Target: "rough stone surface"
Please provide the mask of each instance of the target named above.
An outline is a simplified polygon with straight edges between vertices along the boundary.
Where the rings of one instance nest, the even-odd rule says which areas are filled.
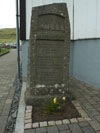
[[[28,110],[32,110],[32,106],[26,106],[27,111]]]
[[[79,123],[80,127],[85,127],[89,126],[89,123],[87,122],[81,122]]]
[[[32,9],[31,27],[30,38],[29,54],[28,59],[28,75],[27,90],[25,95],[26,103],[28,104],[32,104],[37,105],[41,104],[41,100],[43,102],[48,99],[47,98],[59,96],[67,95],[68,91],[69,81],[69,65],[70,45],[70,29],[68,13],[67,9],[66,4],[62,3],[55,3],[57,4],[53,4],[42,6],[36,7]]]
[[[47,125],[47,121],[43,121],[45,122],[40,122],[40,127],[46,127]]]
[[[39,123],[37,122],[38,123],[33,123],[32,126],[34,128],[38,128],[39,127]]]
[[[71,124],[72,123],[74,123],[78,122],[76,118],[74,118],[70,119]]]
[[[87,120],[85,121],[91,121],[91,118],[87,117],[83,119]]]
[[[47,129],[48,133],[59,133],[59,132],[56,126],[51,126],[53,127],[48,127]]]
[[[32,114],[31,113],[27,113],[26,112],[25,117],[31,117]]]
[[[95,131],[90,127],[85,127],[81,129],[85,132],[83,133],[95,133]]]
[[[64,131],[60,131],[60,133],[71,133],[71,131],[70,130],[66,130]]]
[[[27,115],[26,117],[25,115],[25,120],[31,119],[31,115]]]
[[[100,123],[99,123],[96,121],[89,121],[90,124],[95,131],[99,131],[100,129]]]
[[[56,125],[62,125],[62,121],[61,120],[57,120],[59,121],[56,121]]]
[[[94,116],[95,119],[99,122],[100,122],[100,115],[98,116]]]
[[[84,119],[84,118],[81,117],[76,119],[80,122],[86,121]]]
[[[65,130],[69,129],[68,125],[59,125],[58,128],[61,132],[61,130]]]
[[[32,123],[32,119],[27,119],[29,120],[25,120],[25,123]]]
[[[47,129],[43,127],[42,128],[38,128],[36,129],[36,133],[46,133],[47,131]]]
[[[63,122],[63,124],[69,124],[71,122],[67,119],[64,119]]]
[[[27,123],[29,124],[25,124],[25,129],[31,129],[32,127],[32,123]]]
[[[28,110],[26,110],[26,115],[28,113],[32,113],[32,109]]]
[[[82,131],[78,124],[70,124],[69,126],[71,131],[74,133],[82,133]]]
[[[25,130],[25,132],[23,133],[36,133],[35,129],[28,129],[30,130]]]
[[[48,121],[48,125],[51,126],[55,125],[55,121]]]

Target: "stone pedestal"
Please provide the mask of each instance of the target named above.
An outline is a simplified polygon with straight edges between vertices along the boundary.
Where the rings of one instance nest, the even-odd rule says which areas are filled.
[[[32,9],[31,27],[30,38],[30,43],[28,55],[28,69],[27,90],[25,96],[26,104],[30,104],[37,105],[41,104],[49,98],[51,98],[59,96],[65,96],[67,95],[69,79],[69,64],[70,44],[70,27],[68,13],[66,5],[67,4],[61,3],[57,4],[53,4],[42,6],[36,7]]]

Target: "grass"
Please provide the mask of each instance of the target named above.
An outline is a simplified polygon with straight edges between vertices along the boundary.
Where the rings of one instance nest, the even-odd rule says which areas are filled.
[[[9,51],[7,48],[2,49],[0,50],[0,54],[1,54],[5,53]]]
[[[7,43],[16,42],[16,28],[9,28],[5,29],[0,29],[0,43]]]

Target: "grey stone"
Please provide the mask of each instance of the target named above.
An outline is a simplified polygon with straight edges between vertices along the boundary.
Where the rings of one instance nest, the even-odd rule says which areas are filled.
[[[0,125],[0,133],[4,133],[5,127],[5,125]]]
[[[64,131],[60,131],[60,133],[71,133],[71,131],[70,130],[66,130]]]
[[[82,133],[82,131],[78,124],[71,124],[69,126],[71,131],[73,132],[71,133]]]
[[[5,106],[3,108],[2,115],[8,115],[9,113],[9,112],[11,105],[9,104],[5,104]]]
[[[100,112],[100,105],[98,104],[93,106],[95,107],[95,109]]]
[[[8,116],[0,116],[0,125],[6,125]]]
[[[36,130],[34,129],[28,129],[30,130],[25,130],[24,133],[36,133]]]
[[[96,116],[93,117],[96,119],[99,123],[100,121],[100,115]]]
[[[69,120],[71,121],[69,122],[73,123],[77,123],[78,122],[76,118],[73,118]]]
[[[91,98],[94,99],[92,100],[99,102],[100,100],[100,98],[96,96],[95,98],[95,96]]]
[[[94,107],[89,103],[83,103],[83,105],[86,109],[90,109]]]
[[[40,122],[40,127],[46,127],[47,125],[47,121],[43,121],[45,122]]]
[[[36,133],[46,133],[47,129],[44,127],[42,128],[36,128]]]
[[[62,125],[62,121],[60,120],[59,120],[55,122],[57,126],[58,125]]]
[[[67,119],[62,120],[63,122],[63,124],[69,124],[71,122]]]
[[[55,121],[48,121],[48,125],[50,126],[54,126],[55,125]]]
[[[59,125],[58,128],[60,130],[64,130],[69,129],[68,125]]]
[[[95,131],[90,127],[85,127],[81,129],[85,132],[83,133],[95,133]]]
[[[68,91],[69,83],[69,65],[70,45],[70,29],[68,13],[67,8],[65,3],[55,3],[57,4],[43,5],[45,6],[34,7],[32,10],[31,26],[30,37],[30,41],[28,61],[28,73],[27,90],[25,94],[26,104],[31,104],[38,105],[46,101],[48,99],[46,98],[51,98],[59,96],[67,95]]]
[[[39,127],[39,123],[37,121],[36,123],[32,123],[32,127],[34,128],[38,128]]]
[[[90,124],[95,131],[96,131],[100,130],[100,123],[99,123],[96,121],[89,121]]]
[[[91,99],[92,100],[88,100],[88,102],[92,105],[98,104],[97,103],[97,102]]]
[[[57,130],[57,126],[51,126],[53,127],[48,127],[47,129],[48,133],[59,133],[58,128]]]
[[[84,127],[89,126],[89,123],[87,122],[81,122],[79,123],[80,127]]]
[[[88,109],[87,111],[90,116],[100,115],[99,114],[99,112],[94,108],[92,109]]]

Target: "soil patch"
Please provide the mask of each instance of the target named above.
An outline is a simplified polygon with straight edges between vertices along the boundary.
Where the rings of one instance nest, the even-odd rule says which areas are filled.
[[[80,117],[80,115],[76,108],[75,107],[72,103],[71,101],[67,101],[69,102],[65,102],[67,103],[65,104],[63,109],[59,111],[52,113],[54,114],[50,114],[48,115],[43,113],[43,106],[38,107],[34,107],[33,105],[32,116],[32,121],[33,123],[36,122],[49,121],[56,120],[54,121],[59,120],[67,119],[76,118]]]

